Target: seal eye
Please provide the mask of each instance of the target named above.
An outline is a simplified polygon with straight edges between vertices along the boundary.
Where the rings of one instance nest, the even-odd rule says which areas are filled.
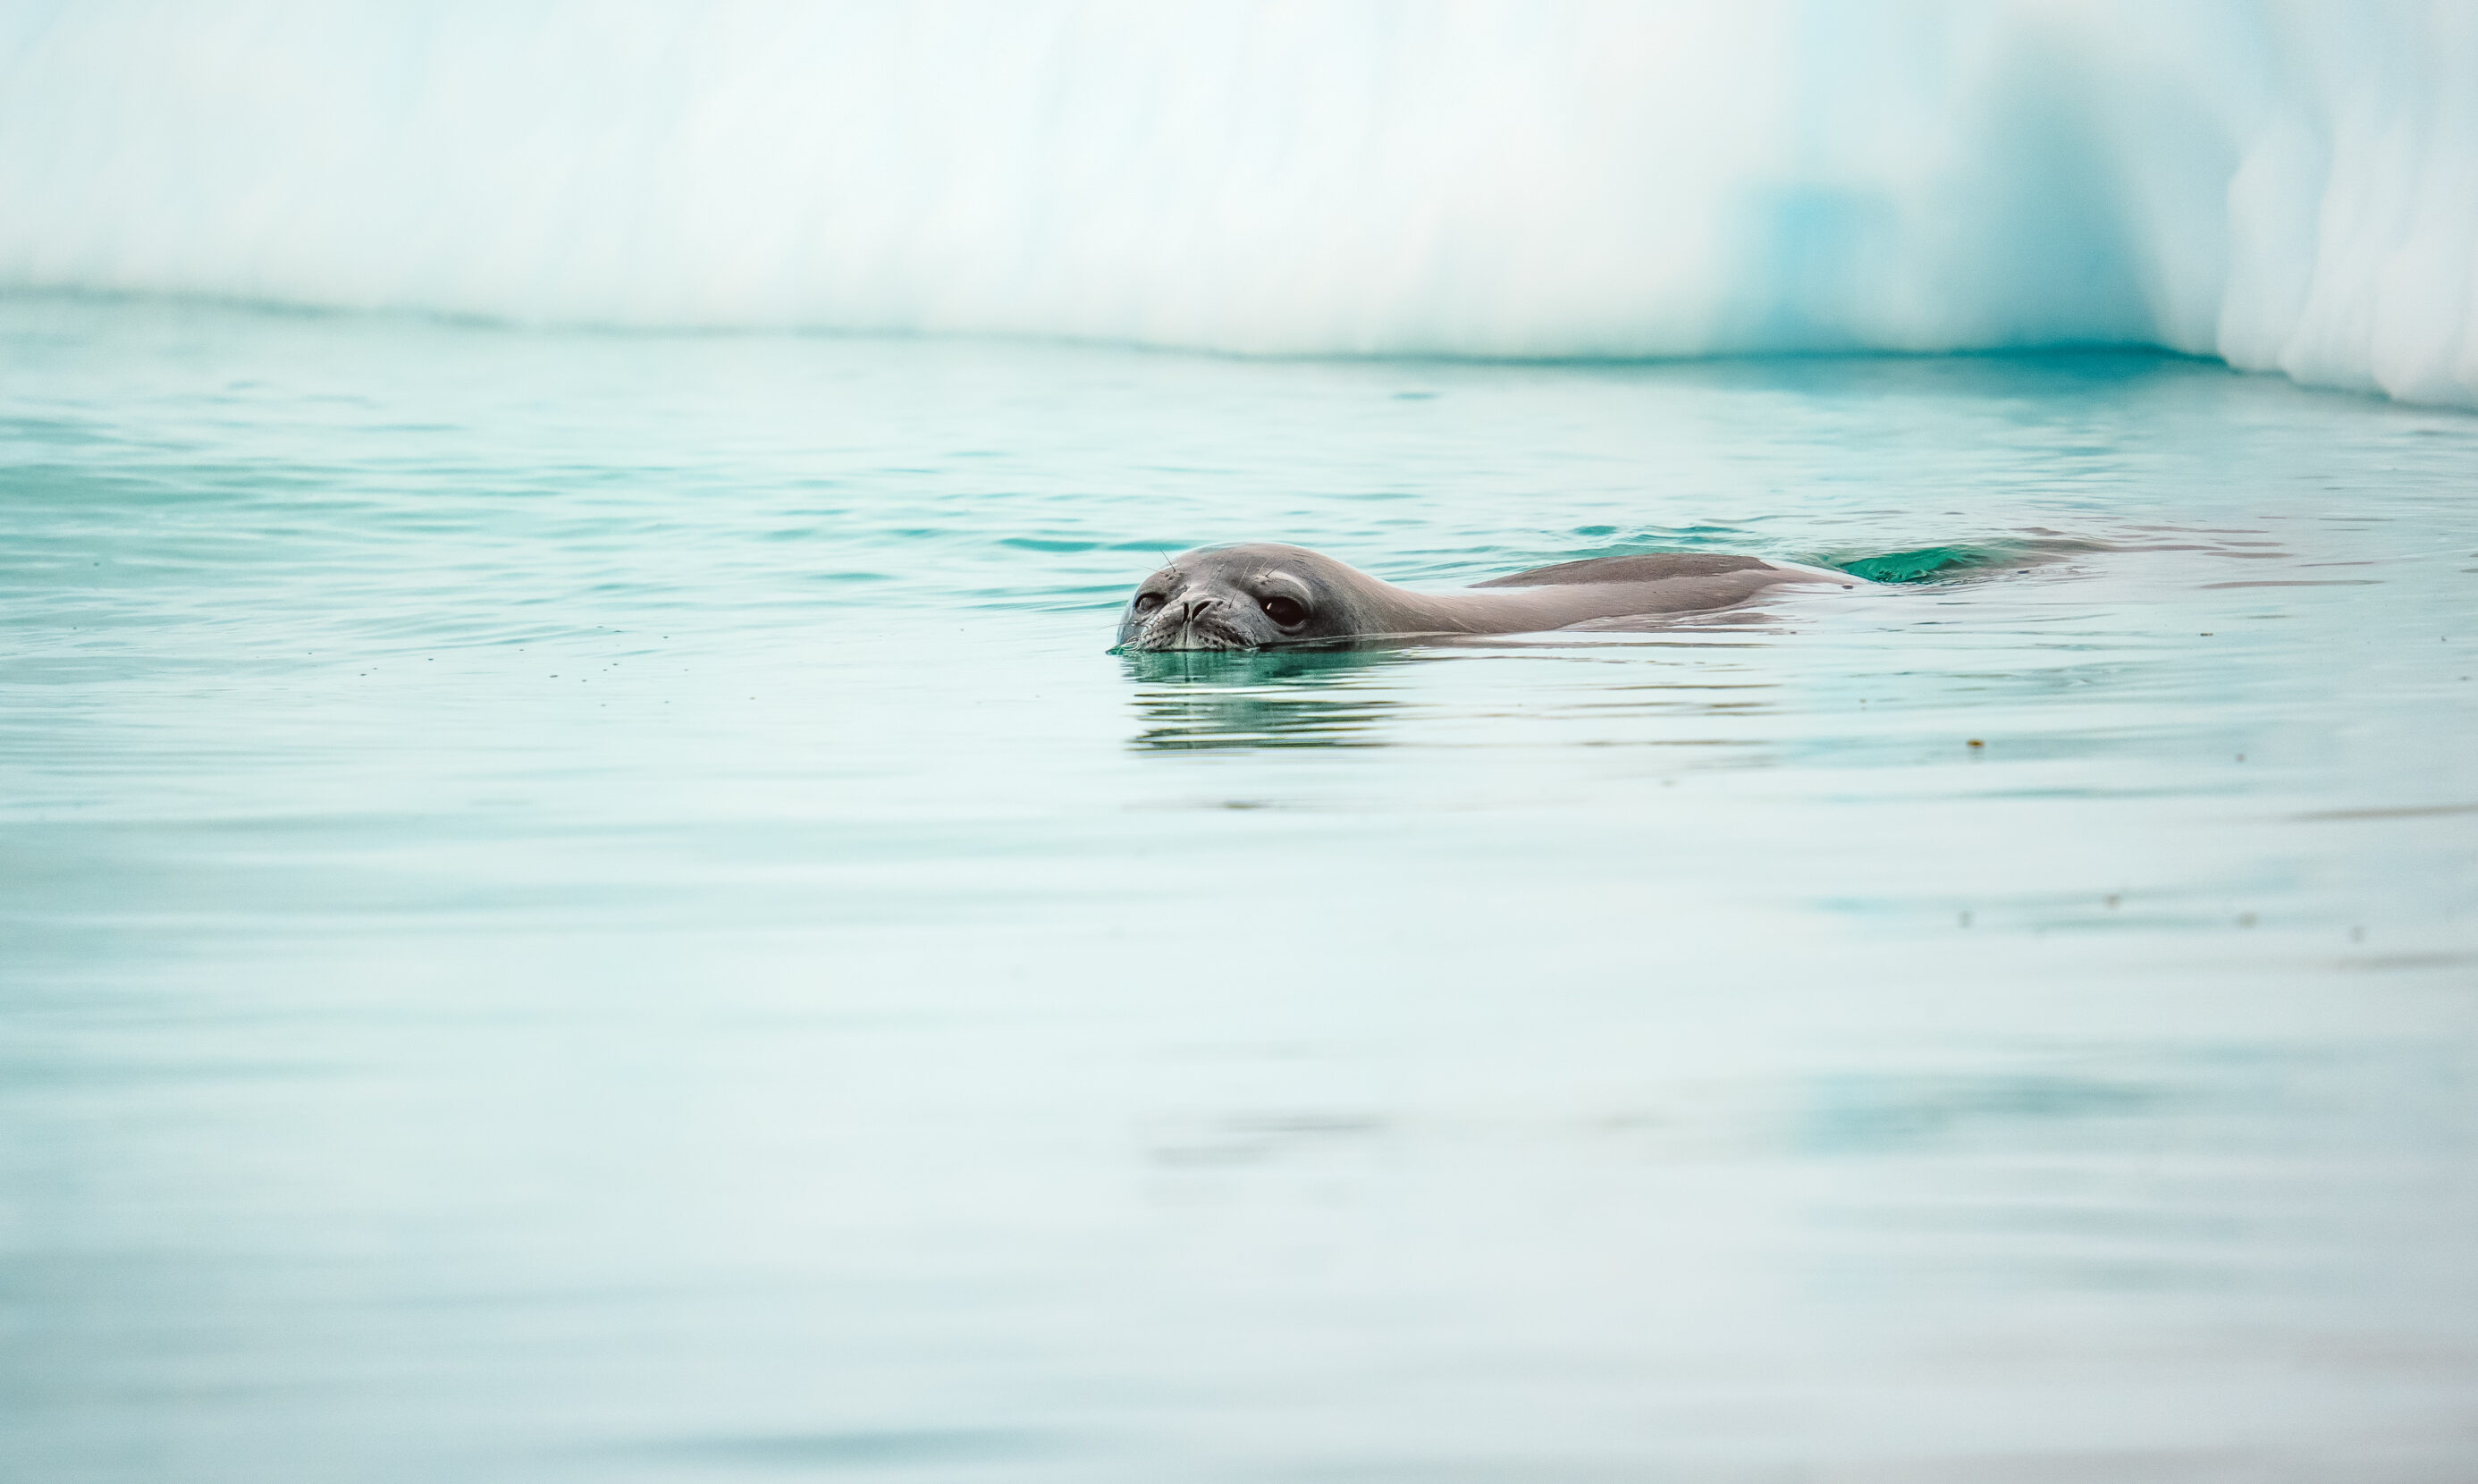
[[[1305,607],[1288,596],[1274,595],[1261,600],[1262,611],[1277,625],[1286,628],[1298,625],[1305,620],[1307,614]]]
[[[1159,609],[1165,601],[1161,594],[1150,592],[1145,592],[1137,595],[1133,603],[1133,611],[1139,615],[1148,615]]]

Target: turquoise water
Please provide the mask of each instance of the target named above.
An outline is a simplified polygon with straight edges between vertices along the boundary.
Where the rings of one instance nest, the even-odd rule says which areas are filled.
[[[1030,343],[554,334],[131,302],[13,299],[0,318],[0,1473],[13,1480],[2187,1480],[2457,1478],[2478,1428],[2478,422],[2145,355],[1547,365],[1237,361]],[[1812,559],[2062,541],[2088,550],[1581,642],[1241,658],[1106,655],[1118,603],[1162,551],[1245,538],[1300,541],[1400,582],[1451,584],[1574,556],[1694,547]]]

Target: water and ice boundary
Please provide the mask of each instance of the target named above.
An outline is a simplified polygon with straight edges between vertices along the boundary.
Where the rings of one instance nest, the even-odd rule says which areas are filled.
[[[1249,353],[1580,358],[2144,343],[2421,402],[2478,407],[2478,9],[2450,4],[1762,2],[1707,8],[1594,0],[1481,0],[1454,6],[1066,0],[937,4],[445,3],[406,8],[250,0],[215,7],[37,1],[0,12],[0,288],[176,293],[560,324],[1029,334]]]

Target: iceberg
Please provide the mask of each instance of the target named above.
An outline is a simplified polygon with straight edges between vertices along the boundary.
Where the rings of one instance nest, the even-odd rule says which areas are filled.
[[[2478,7],[2445,2],[1757,0],[1723,6],[1585,0],[1001,0],[912,5],[446,0],[421,7],[252,0],[211,6],[96,0],[0,9],[0,288],[191,295],[562,324],[1057,336],[1246,354],[1614,358],[2143,343],[2424,404],[2478,405]]]

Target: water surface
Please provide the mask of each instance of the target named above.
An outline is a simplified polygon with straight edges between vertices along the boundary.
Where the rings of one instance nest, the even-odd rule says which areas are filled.
[[[496,1480],[2452,1480],[2478,1450],[2478,422],[2145,355],[1552,365],[1240,361],[997,342],[567,334],[130,302],[17,298],[0,311],[0,1474],[32,1481]],[[1828,559],[2046,535],[2097,549],[1875,591],[1807,593],[1643,635],[1351,654],[1108,656],[1116,605],[1161,554],[1211,540],[1295,540],[1401,582],[1451,584],[1576,556],[1688,548]]]

